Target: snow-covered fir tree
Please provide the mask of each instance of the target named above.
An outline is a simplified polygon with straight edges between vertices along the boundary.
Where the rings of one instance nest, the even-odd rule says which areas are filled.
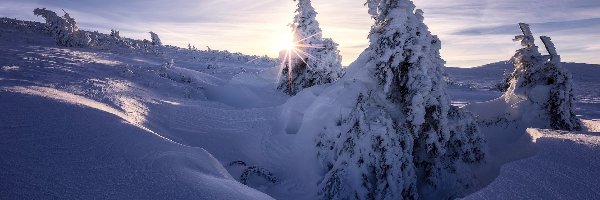
[[[341,65],[341,57],[337,48],[338,44],[331,39],[327,38],[322,38],[322,32],[316,19],[317,13],[312,6],[310,0],[298,0],[296,15],[291,26],[293,33],[294,48],[287,51],[281,59],[283,64],[280,74],[280,82],[277,88],[290,95],[295,95],[303,89],[316,85],[330,83],[337,80],[342,76],[343,72]]]
[[[67,13],[62,17],[58,16],[55,12],[48,10],[44,8],[36,8],[33,13],[38,16],[42,16],[46,22],[46,26],[56,41],[57,45],[71,47],[84,47],[88,46],[91,41],[90,34],[79,30],[74,19]]]
[[[155,33],[151,31],[150,32],[152,45],[156,45],[161,46],[162,44],[162,43],[158,35],[158,34]]]
[[[120,37],[120,33],[119,31],[115,29],[111,29],[111,33],[110,36],[113,37],[118,38],[122,38]]]
[[[520,27],[524,35],[516,36],[515,41],[520,41],[523,48],[517,50],[511,61],[515,64],[515,69],[511,76],[508,89],[507,94],[513,94],[527,98],[534,106],[538,106],[539,110],[545,110],[543,118],[547,118],[548,122],[548,127],[539,127],[542,128],[549,128],[565,130],[579,130],[582,126],[580,121],[573,112],[573,106],[574,98],[572,88],[572,76],[562,65],[560,55],[558,55],[555,46],[549,37],[542,36],[541,38],[546,48],[550,55],[544,56],[540,53],[534,42],[535,40],[528,24],[520,23]]]
[[[472,115],[466,111],[451,106],[446,93],[446,87],[443,77],[444,62],[440,56],[441,42],[436,36],[431,34],[423,21],[423,12],[415,9],[413,2],[409,0],[369,0],[366,4],[375,21],[369,37],[370,45],[364,54],[368,57],[367,65],[358,70],[366,70],[371,81],[364,81],[375,85],[364,87],[356,101],[356,107],[346,116],[341,116],[338,124],[325,127],[316,140],[318,156],[327,172],[319,186],[322,199],[415,199],[419,197],[444,199],[455,197],[470,189],[473,185],[473,176],[466,166],[483,162],[485,158],[484,147],[485,141],[480,134]]]
[[[418,196],[415,167],[412,160],[413,138],[411,134],[401,134],[402,125],[396,123],[385,107],[378,105],[376,97],[371,93],[361,93],[357,99],[356,106],[345,119],[340,119],[337,125],[342,130],[334,135],[326,135],[322,133],[317,141],[319,157],[328,170],[320,187],[319,193],[322,199],[416,199]]]

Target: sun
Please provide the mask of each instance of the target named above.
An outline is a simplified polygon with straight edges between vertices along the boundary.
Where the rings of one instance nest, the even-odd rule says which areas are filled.
[[[297,48],[297,44],[294,41],[294,34],[289,32],[290,31],[286,31],[284,32],[278,33],[274,40],[273,41],[273,48],[278,52],[284,50],[284,51],[288,51],[295,50],[293,49]]]
[[[296,48],[297,45],[295,43],[291,38],[291,36],[289,40],[283,41],[283,49],[290,51]]]

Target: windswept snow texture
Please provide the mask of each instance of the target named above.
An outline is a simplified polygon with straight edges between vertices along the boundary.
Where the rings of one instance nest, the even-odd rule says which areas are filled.
[[[598,157],[600,150],[600,133],[581,133],[534,129],[526,130],[533,139],[538,152],[535,156],[504,165],[497,179],[487,187],[463,199],[541,199],[598,199],[600,195],[600,161]]]
[[[269,199],[268,196],[253,190],[236,182],[216,159],[204,149],[183,146],[160,137],[148,130],[124,121],[114,110],[103,104],[81,97],[58,92],[53,89],[16,87],[3,89],[0,93],[0,119],[1,123],[0,128],[0,153],[2,157],[0,161],[0,197],[8,199],[156,199],[179,199],[183,198],[196,199]]]

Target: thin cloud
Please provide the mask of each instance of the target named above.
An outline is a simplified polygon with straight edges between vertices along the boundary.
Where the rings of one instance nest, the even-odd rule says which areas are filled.
[[[576,29],[586,29],[593,28],[597,30],[600,26],[600,18],[590,18],[592,19],[587,19],[564,21],[553,22],[537,23],[530,23],[531,27],[540,33],[547,33],[559,31],[564,31]],[[514,28],[518,26],[515,24],[495,26],[489,27],[484,27],[468,28],[454,33],[452,34],[459,35],[487,35],[491,34],[506,35],[514,34],[518,33],[518,30]]]

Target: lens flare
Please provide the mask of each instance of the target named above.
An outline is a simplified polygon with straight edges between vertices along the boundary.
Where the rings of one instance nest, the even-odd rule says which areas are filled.
[[[282,73],[285,68],[289,68],[288,70],[289,84],[292,84],[292,80],[293,62],[303,61],[310,70],[314,68],[307,62],[307,58],[315,61],[319,61],[319,59],[309,53],[305,51],[310,48],[316,48],[318,49],[326,47],[322,44],[304,44],[304,41],[316,36],[320,35],[322,33],[317,33],[302,39],[295,41],[294,39],[295,31],[289,37],[288,41],[282,42],[283,50],[280,54],[281,63],[280,64],[279,71],[277,75],[277,83],[279,83],[281,78]]]

